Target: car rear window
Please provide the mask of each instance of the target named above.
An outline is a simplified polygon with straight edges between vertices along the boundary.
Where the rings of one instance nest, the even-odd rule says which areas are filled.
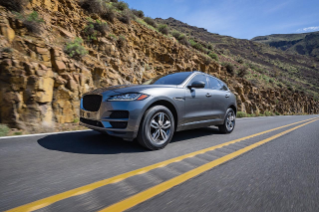
[[[147,81],[142,84],[146,85],[156,84],[161,85],[179,85],[183,83],[192,73],[193,72],[182,72],[178,73],[170,74],[169,75],[157,77],[153,79]]]

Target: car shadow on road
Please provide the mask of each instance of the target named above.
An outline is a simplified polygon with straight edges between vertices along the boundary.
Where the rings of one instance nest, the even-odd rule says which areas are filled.
[[[66,133],[50,135],[44,137],[38,140],[39,145],[47,149],[51,150],[74,153],[83,154],[111,154],[143,152],[148,151],[135,142],[128,142],[121,139],[102,134],[92,131],[88,131],[86,132],[82,132]],[[173,142],[179,142],[190,139],[198,138],[215,134],[220,134],[218,129],[212,128],[204,128],[202,129],[192,130],[181,132],[176,133],[172,141]]]

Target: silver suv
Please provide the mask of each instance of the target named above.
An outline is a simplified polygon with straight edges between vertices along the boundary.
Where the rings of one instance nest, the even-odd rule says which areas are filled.
[[[224,133],[231,133],[235,127],[235,120],[237,108],[235,95],[230,91],[225,83],[218,79],[210,75],[200,72],[181,72],[155,78],[146,82],[141,85],[124,85],[98,89],[85,94],[81,99],[80,118],[80,124],[94,130],[106,133],[112,136],[120,137],[126,140],[132,140],[136,139],[143,146],[151,150],[163,149],[172,139],[174,132],[210,126],[214,125],[218,126],[220,131]]]

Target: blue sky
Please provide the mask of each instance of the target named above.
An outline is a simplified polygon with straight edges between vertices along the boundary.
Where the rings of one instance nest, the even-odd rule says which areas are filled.
[[[154,18],[158,17],[163,18],[167,18],[172,17],[179,20],[194,26],[207,28],[206,29],[211,32],[223,35],[228,35],[236,38],[249,39],[261,35],[295,33],[319,31],[319,0],[125,0],[131,8],[143,10],[146,16]]]

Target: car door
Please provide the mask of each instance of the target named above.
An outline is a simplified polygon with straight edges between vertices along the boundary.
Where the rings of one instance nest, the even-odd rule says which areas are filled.
[[[224,118],[224,116],[227,109],[228,105],[229,92],[227,87],[224,83],[217,79],[213,77],[208,77],[209,85],[209,92],[211,96],[210,106],[212,110],[212,115],[213,117],[216,121],[225,119]]]
[[[210,99],[208,86],[207,77],[203,74],[196,74],[190,81],[187,85],[191,85],[193,82],[198,81],[205,82],[205,88],[201,88],[199,89],[195,88],[191,88],[185,87],[185,98],[184,117],[183,124],[190,125],[194,125],[199,124],[203,121],[212,119],[210,108]]]

